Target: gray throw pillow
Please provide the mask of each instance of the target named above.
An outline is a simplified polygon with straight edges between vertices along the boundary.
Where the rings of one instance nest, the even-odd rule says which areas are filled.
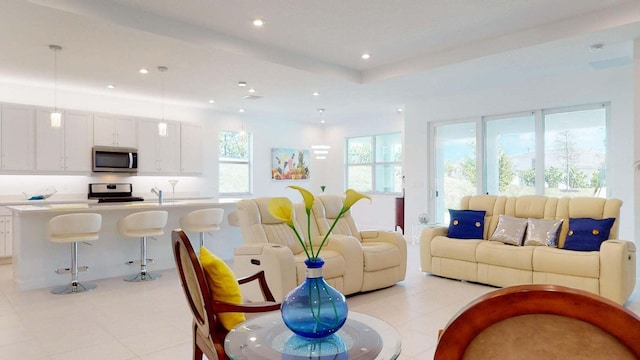
[[[557,239],[559,231],[563,221],[562,219],[556,220],[551,220],[528,218],[527,221],[527,229],[524,244],[526,246],[545,246],[556,247],[558,246]]]
[[[502,242],[506,244],[521,246],[527,224],[527,219],[514,217],[501,214],[499,217],[498,223],[496,229],[489,240]]]

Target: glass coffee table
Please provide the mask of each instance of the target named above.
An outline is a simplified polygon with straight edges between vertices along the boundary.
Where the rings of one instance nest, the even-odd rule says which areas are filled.
[[[284,325],[280,312],[278,311],[251,318],[232,329],[225,338],[224,349],[229,358],[235,360],[262,360],[285,359],[289,360],[304,359],[343,359],[382,360],[397,359],[401,351],[401,338],[397,330],[383,320],[361,313],[350,311],[345,325],[336,333],[328,337],[320,339],[307,339],[294,334]]]

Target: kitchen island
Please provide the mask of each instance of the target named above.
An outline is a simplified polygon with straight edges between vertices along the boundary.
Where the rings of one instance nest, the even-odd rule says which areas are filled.
[[[140,248],[140,239],[128,238],[119,234],[117,228],[118,220],[134,212],[153,210],[164,210],[168,212],[168,219],[164,235],[148,238],[148,256],[155,261],[148,266],[150,271],[169,269],[175,267],[171,245],[171,231],[179,226],[179,220],[182,215],[194,210],[213,207],[224,208],[225,218],[220,230],[206,237],[205,245],[224,259],[232,259],[233,248],[240,244],[241,238],[239,229],[228,224],[227,215],[236,209],[236,200],[219,201],[210,199],[186,200],[166,201],[160,204],[156,201],[149,201],[122,203],[101,203],[89,202],[7,206],[13,213],[13,268],[14,280],[18,289],[24,290],[62,285],[69,282],[69,274],[59,275],[54,272],[57,268],[68,268],[70,264],[70,245],[53,243],[47,239],[46,225],[51,218],[63,214],[87,212],[102,214],[102,225],[98,240],[86,244],[80,243],[78,251],[78,266],[88,266],[90,270],[79,274],[80,281],[85,282],[98,279],[125,276],[139,271],[138,261],[129,266],[124,263],[130,260],[139,260]],[[188,234],[194,245],[198,243],[198,234]]]

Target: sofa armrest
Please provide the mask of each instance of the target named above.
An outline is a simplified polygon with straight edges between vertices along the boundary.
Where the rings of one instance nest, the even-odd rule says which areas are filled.
[[[422,229],[420,237],[420,256],[421,270],[424,272],[431,272],[432,259],[431,254],[431,242],[435,236],[446,236],[448,233],[448,227],[436,226],[430,226]]]
[[[399,233],[391,231],[373,230],[366,230],[360,232],[363,244],[374,242],[382,242],[391,244],[397,247],[400,253],[401,259],[401,278],[404,279],[406,275],[407,253],[407,244],[406,240],[403,235]]]
[[[297,286],[294,255],[288,247],[275,244],[242,244],[234,249],[234,274],[239,277],[251,275],[261,270],[265,272],[266,281],[274,296],[277,301],[281,301],[288,292]],[[247,285],[242,287],[243,297],[249,301],[257,302],[264,301],[259,288]]]
[[[636,248],[633,242],[622,240],[607,240],[602,243],[600,249],[600,295],[622,304],[624,304],[631,294],[635,286],[636,278],[636,260],[635,258]]]
[[[343,278],[343,288],[341,291],[346,295],[352,294],[361,291],[364,273],[364,259],[363,250],[360,241],[356,238],[352,236],[342,235],[335,235],[331,234],[320,253],[320,258],[325,250],[331,250],[340,253],[344,259],[346,268]],[[324,236],[314,237],[314,245],[317,241],[318,245]]]

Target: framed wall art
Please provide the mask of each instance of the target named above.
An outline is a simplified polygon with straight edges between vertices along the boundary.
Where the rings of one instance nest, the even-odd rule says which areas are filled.
[[[271,169],[271,176],[272,180],[280,181],[285,180],[305,180],[309,179],[310,175],[309,167],[310,151],[303,149],[281,148],[272,148],[271,160],[272,164]]]

